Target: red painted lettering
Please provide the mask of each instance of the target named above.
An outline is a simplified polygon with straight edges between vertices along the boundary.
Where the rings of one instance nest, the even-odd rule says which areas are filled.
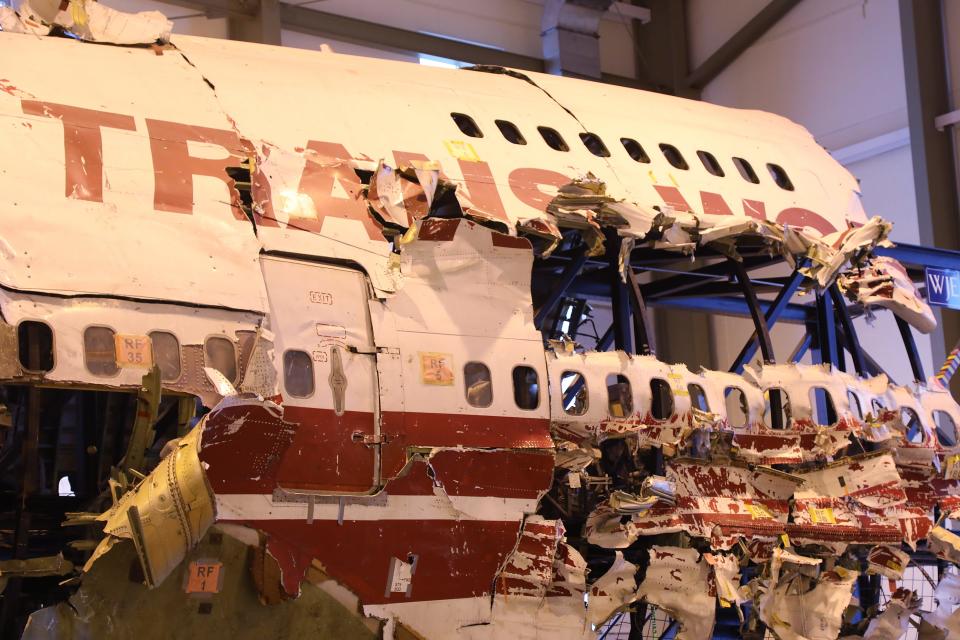
[[[25,114],[57,118],[62,121],[64,133],[65,181],[65,196],[88,201],[103,202],[102,127],[131,131],[136,129],[134,118],[130,116],[51,103],[29,100],[22,100],[22,109]]]
[[[734,215],[729,206],[721,195],[716,193],[701,191],[700,195],[704,214],[721,215]]]
[[[776,221],[781,224],[795,226],[799,227],[808,226],[818,230],[824,235],[832,233],[837,230],[830,222],[814,212],[801,208],[788,208],[779,213]]]
[[[476,208],[494,217],[507,222],[509,221],[495,181],[488,163],[479,161],[458,160],[458,164],[464,178],[463,183],[458,185],[458,192],[465,196]],[[400,151],[394,151],[394,158],[398,167],[413,161],[428,161],[427,156],[419,153]],[[442,177],[449,181],[448,177],[441,172]]]
[[[690,206],[682,195],[678,188],[672,186],[654,185],[654,187],[666,205],[671,206],[674,210],[693,213]]]
[[[545,211],[547,206],[554,196],[557,188],[570,183],[572,179],[561,173],[549,170],[534,168],[521,168],[512,171],[509,175],[508,182],[512,192],[521,202],[541,211]],[[541,189],[545,186],[554,188],[546,190]]]
[[[236,132],[151,119],[147,120],[155,179],[154,208],[158,210],[190,214],[194,211],[193,176],[205,176],[221,180],[229,191],[229,197],[234,215],[239,221],[245,219],[233,181],[226,172],[227,167],[241,165],[241,160],[253,154],[249,143],[242,140]],[[208,143],[222,147],[226,154],[220,158],[202,158],[191,155],[188,146],[188,142]]]

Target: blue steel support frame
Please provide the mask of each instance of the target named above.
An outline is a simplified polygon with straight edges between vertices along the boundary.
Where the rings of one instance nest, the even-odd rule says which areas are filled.
[[[833,300],[837,315],[840,321],[845,347],[850,354],[855,369],[858,375],[863,376],[867,375],[863,352],[845,300],[837,285],[835,284],[830,287],[830,294]],[[841,351],[841,362],[845,360]]]
[[[904,320],[898,316],[895,316],[898,328],[902,337],[915,381],[920,382],[925,382],[925,377],[922,363],[910,325]]]
[[[545,320],[555,308],[579,274],[586,263],[588,258],[586,245],[582,245],[564,269],[556,283],[541,306],[535,313],[534,324],[537,329],[541,328]]]
[[[825,291],[818,291],[816,295],[817,317],[817,334],[818,348],[821,362],[835,366],[839,358],[835,317],[832,297]]]
[[[800,273],[798,264],[798,269],[794,271],[787,282],[772,303],[768,306],[764,315],[769,330],[774,325],[786,309],[793,295],[805,277]],[[756,330],[743,348],[732,365],[730,371],[738,374],[742,373],[744,366],[755,354],[759,346],[758,335]]]

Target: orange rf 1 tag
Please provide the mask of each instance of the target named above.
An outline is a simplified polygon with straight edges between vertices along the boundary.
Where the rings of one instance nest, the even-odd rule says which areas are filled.
[[[223,563],[215,560],[196,560],[189,563],[185,592],[189,594],[215,594],[221,592],[223,576]]]

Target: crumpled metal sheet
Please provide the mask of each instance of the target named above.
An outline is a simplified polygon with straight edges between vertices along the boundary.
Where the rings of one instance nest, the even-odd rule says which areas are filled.
[[[890,597],[883,612],[871,620],[864,634],[864,640],[897,640],[902,637],[910,627],[910,618],[919,612],[922,602],[921,596],[910,590],[901,588],[896,590]]]
[[[711,566],[696,549],[659,546],[652,546],[649,551],[649,565],[644,579],[637,591],[637,596],[662,609],[678,622],[680,627],[675,637],[679,640],[709,640],[712,634],[715,618],[715,595],[710,586]]]
[[[636,574],[639,568],[634,564],[626,560],[622,553],[618,551],[610,568],[601,576],[594,581],[589,590],[588,609],[587,615],[590,622],[594,627],[599,627],[606,621],[618,610],[636,600],[637,596]]]
[[[61,9],[62,3],[58,0],[23,0],[17,12],[7,8],[0,8],[0,24],[6,32],[46,35],[55,27],[61,27],[84,41],[122,45],[150,44],[168,42],[173,28],[173,23],[158,11],[131,13],[116,10],[92,0],[70,0],[65,9]]]
[[[891,545],[877,545],[869,550],[867,557],[867,573],[872,574],[879,574],[891,580],[900,580],[910,559],[909,554]]]
[[[934,597],[938,605],[934,611],[922,613],[918,637],[922,640],[950,640],[960,636],[960,582],[960,574],[950,572],[944,575],[934,591]]]
[[[84,566],[85,572],[120,539],[133,539],[142,567],[147,585],[152,588],[158,586],[181,562],[214,522],[215,514],[214,495],[207,481],[205,469],[199,457],[202,427],[198,425],[187,435],[181,439],[173,451],[137,486],[121,496],[109,510],[95,519],[104,523],[105,537]]]
[[[770,577],[758,587],[759,617],[780,640],[835,640],[840,632],[843,613],[851,601],[853,588],[858,574],[840,567],[817,574],[810,571],[820,564],[819,560],[804,557],[782,549],[775,549],[770,564]]]
[[[861,269],[851,270],[838,278],[838,284],[850,300],[866,307],[879,307],[889,309],[922,333],[927,334],[936,328],[937,322],[931,308],[922,297],[902,264],[892,258],[884,256],[874,256]]]

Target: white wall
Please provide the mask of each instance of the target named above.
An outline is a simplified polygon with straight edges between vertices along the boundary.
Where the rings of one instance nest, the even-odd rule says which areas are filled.
[[[841,157],[850,157],[851,146],[872,146],[876,140],[894,139],[894,143],[878,145],[880,153],[848,163],[848,168],[860,181],[867,215],[879,215],[896,223],[891,239],[914,244],[919,241],[911,156],[901,131],[907,126],[906,102],[898,5],[896,0],[803,0],[703,90],[703,100],[730,106],[761,109],[782,114],[807,127],[821,144]],[[692,67],[700,63],[766,4],[766,0],[690,0],[688,7]],[[858,320],[860,339],[871,355],[899,381],[908,381],[912,377],[895,323],[888,312],[880,311],[874,327]],[[753,327],[747,320],[716,319],[713,323],[718,361],[723,365],[731,361]],[[800,329],[784,328],[773,332],[779,358],[789,355]],[[929,338],[918,336],[918,344],[928,375],[932,367]]]

